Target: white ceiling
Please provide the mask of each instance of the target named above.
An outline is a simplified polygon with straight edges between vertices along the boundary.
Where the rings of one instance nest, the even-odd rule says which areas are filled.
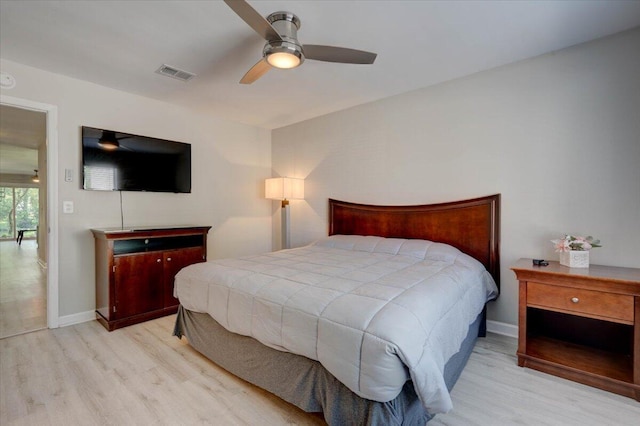
[[[640,26],[640,1],[561,1],[263,1],[253,0],[248,2],[263,15],[283,9],[294,13],[303,21],[298,36],[302,43],[333,45],[377,52],[378,57],[374,65],[351,65],[306,61],[301,67],[291,70],[272,70],[251,86],[237,84],[245,72],[260,59],[264,41],[221,1],[4,1],[0,2],[0,56],[5,59],[168,102],[197,108],[225,118],[267,128],[276,128],[356,105],[435,84]],[[155,74],[155,70],[163,63],[198,74],[196,78],[187,83]]]

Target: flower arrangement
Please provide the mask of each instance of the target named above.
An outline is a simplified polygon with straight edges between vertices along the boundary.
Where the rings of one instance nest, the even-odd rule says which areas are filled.
[[[600,240],[596,240],[591,236],[586,237],[569,235],[567,234],[561,239],[550,240],[554,245],[556,252],[583,251],[588,251],[592,248],[601,247]]]

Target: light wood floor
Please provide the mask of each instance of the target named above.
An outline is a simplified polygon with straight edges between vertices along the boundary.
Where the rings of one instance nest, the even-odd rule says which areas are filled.
[[[46,274],[38,264],[36,240],[23,240],[20,246],[13,240],[0,242],[0,338],[44,328],[47,326],[46,310]]]
[[[175,316],[169,316],[109,333],[95,321],[53,330],[44,330],[0,340],[0,425],[199,425],[322,425],[322,421],[227,373],[194,351],[184,339],[179,340],[171,335]],[[429,425],[570,425],[639,425],[640,404],[633,400],[516,366],[514,339],[491,335],[480,340],[453,392],[454,410],[447,415],[438,415]]]

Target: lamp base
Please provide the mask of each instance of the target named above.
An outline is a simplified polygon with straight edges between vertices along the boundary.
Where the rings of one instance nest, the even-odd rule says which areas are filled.
[[[289,204],[288,200],[283,200],[282,204],[281,213],[282,220],[281,227],[281,241],[283,249],[290,249],[290,232],[289,227],[290,219]]]

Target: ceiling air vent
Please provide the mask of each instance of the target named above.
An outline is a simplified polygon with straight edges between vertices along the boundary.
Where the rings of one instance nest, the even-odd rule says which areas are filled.
[[[182,81],[188,81],[195,77],[195,74],[182,70],[176,68],[165,64],[162,64],[156,71],[156,73],[166,76],[181,80]]]

